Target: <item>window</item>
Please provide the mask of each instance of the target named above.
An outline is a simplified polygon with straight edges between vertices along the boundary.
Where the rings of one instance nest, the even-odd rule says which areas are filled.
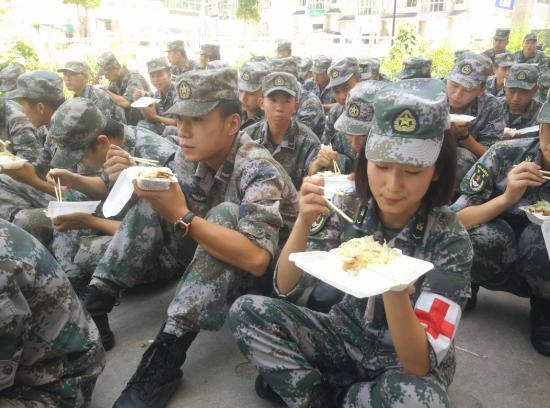
[[[422,3],[422,12],[441,12],[445,11],[445,0],[423,0]]]
[[[298,7],[305,7],[306,5],[307,0],[298,0]]]
[[[322,0],[310,0],[308,6],[308,10],[324,10],[324,1]]]
[[[201,0],[164,0],[166,7],[173,9],[183,10],[190,11],[200,11],[201,7]]]
[[[373,15],[378,14],[378,0],[359,0],[358,3],[358,14],[361,15]]]
[[[417,0],[406,0],[406,7],[410,8],[414,8],[417,7]]]

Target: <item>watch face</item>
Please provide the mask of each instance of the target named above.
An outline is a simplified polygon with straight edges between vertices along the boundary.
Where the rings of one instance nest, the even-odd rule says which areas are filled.
[[[187,236],[189,224],[187,224],[180,219],[179,220],[178,219],[174,225],[174,227],[175,231],[180,233]]]

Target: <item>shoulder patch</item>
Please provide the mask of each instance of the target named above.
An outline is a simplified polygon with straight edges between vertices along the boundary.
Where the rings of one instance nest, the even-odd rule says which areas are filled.
[[[485,189],[490,178],[490,174],[486,167],[481,164],[476,163],[474,173],[469,177],[467,188],[469,193],[479,193]]]

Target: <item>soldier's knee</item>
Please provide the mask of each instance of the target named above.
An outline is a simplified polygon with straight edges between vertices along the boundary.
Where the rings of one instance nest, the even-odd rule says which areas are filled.
[[[450,404],[447,393],[445,389],[430,382],[424,378],[406,374],[402,372],[397,372],[384,375],[379,390],[381,398],[385,406],[397,407],[418,408],[428,406],[432,408],[448,408]]]
[[[245,295],[238,298],[232,305],[229,311],[228,319],[231,329],[234,333],[246,318],[246,316],[250,315],[251,309],[251,305],[253,302],[254,295]]]
[[[515,246],[515,233],[512,227],[505,221],[501,219],[496,219],[488,223],[479,225],[470,230],[470,235],[474,249],[484,247],[488,244],[495,246],[506,248],[506,247]]]
[[[237,204],[229,202],[224,202],[209,210],[209,211],[206,217],[207,220],[216,224],[224,226],[232,226],[236,225],[238,219],[239,211],[239,207]]]

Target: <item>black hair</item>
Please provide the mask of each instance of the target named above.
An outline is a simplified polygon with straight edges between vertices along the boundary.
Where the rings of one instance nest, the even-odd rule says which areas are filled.
[[[25,98],[21,98],[21,100],[23,100],[30,104],[33,108],[39,103],[44,103],[42,104],[46,105],[52,109],[52,111],[56,111],[65,101],[65,98],[58,100],[36,99]]]
[[[224,100],[225,99],[220,101],[218,105],[219,110],[222,117],[224,119],[234,114],[239,114],[237,115],[242,116],[242,105],[239,99]]]
[[[105,128],[97,135],[106,135],[110,140],[124,138],[124,125],[121,123],[114,120],[110,118],[107,118],[107,122]],[[95,139],[88,144],[87,149],[94,150],[99,143],[96,137]]]
[[[435,171],[439,178],[432,182],[424,198],[429,209],[442,206],[449,204],[454,195],[457,166],[457,151],[455,138],[446,131],[443,140],[443,144],[435,165]],[[361,198],[368,199],[372,197],[366,169],[368,161],[365,155],[366,144],[355,161],[355,177],[356,191]]]

